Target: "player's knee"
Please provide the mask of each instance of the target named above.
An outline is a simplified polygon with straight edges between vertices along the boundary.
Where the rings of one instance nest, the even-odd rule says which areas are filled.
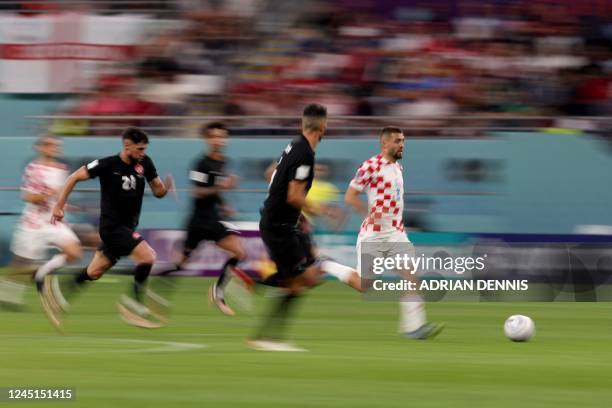
[[[238,259],[238,261],[243,261],[245,260],[247,255],[245,250],[241,247],[239,247],[235,250],[234,255],[234,257]]]
[[[105,271],[106,270],[98,269],[88,269],[87,272],[87,274],[92,281],[99,280],[103,275]]]
[[[285,287],[288,292],[296,296],[302,294],[306,288],[301,280],[296,279],[292,281]]]
[[[234,258],[238,259],[238,261],[243,261],[246,257],[246,252],[242,245],[240,239],[235,235],[230,235],[217,242],[217,245],[231,253]]]
[[[151,248],[139,261],[139,263],[146,264],[154,264],[156,261],[156,252]]]
[[[82,256],[82,251],[81,247],[78,243],[74,243],[64,248],[64,253],[66,257],[67,262],[73,262],[81,258]]]
[[[141,263],[146,264],[154,264],[156,261],[156,254],[153,252],[145,257],[145,258],[141,260]]]
[[[317,266],[313,265],[313,266],[308,267],[302,275],[303,281],[303,285],[307,287],[312,287],[317,286],[320,282],[321,271]]]

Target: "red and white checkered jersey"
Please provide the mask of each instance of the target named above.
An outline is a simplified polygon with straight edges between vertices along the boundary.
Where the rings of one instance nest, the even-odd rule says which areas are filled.
[[[361,225],[360,236],[380,233],[403,232],[404,226],[402,221],[403,209],[403,198],[404,190],[403,185],[402,166],[397,162],[389,162],[380,154],[363,162],[349,186],[359,191],[366,191],[368,199],[368,216]]]
[[[21,227],[31,229],[37,229],[46,224],[50,223],[53,207],[56,202],[57,194],[62,187],[68,175],[66,166],[60,163],[56,163],[52,165],[46,164],[36,161],[32,161],[26,167],[23,175],[22,192],[28,192],[36,194],[55,194],[45,204],[39,205],[27,202],[21,218]]]

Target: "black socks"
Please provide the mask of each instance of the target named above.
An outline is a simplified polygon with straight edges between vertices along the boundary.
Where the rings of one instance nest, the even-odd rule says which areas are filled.
[[[223,290],[229,282],[231,278],[230,267],[233,267],[237,265],[239,261],[237,258],[234,257],[227,260],[223,267],[220,275],[216,283],[216,291],[217,291],[216,295],[221,298],[223,298]]]
[[[286,293],[281,296],[276,304],[272,309],[270,314],[265,318],[256,335],[255,338],[260,339],[281,339],[283,338],[288,318],[295,307],[296,301],[301,296],[291,293]]]
[[[133,289],[134,297],[138,302],[142,302],[143,297],[145,288],[145,283],[150,273],[152,268],[152,264],[143,263],[137,265],[134,270],[134,282]]]
[[[78,274],[76,276],[74,280],[74,283],[79,286],[88,281],[90,281],[92,280],[89,276],[87,272],[87,268],[85,268]]]

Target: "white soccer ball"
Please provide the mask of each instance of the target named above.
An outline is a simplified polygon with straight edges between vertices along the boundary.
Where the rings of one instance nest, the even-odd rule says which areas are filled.
[[[535,325],[533,321],[530,317],[522,315],[512,315],[505,321],[504,328],[504,333],[510,340],[518,342],[526,341],[533,337],[535,333]]]

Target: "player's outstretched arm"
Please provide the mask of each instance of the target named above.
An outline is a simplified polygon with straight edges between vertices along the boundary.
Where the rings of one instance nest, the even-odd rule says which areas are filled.
[[[361,192],[353,187],[349,186],[345,194],[345,203],[349,205],[357,212],[363,216],[367,216],[367,206],[359,197]]]
[[[194,186],[191,191],[192,191],[192,195],[196,198],[203,198],[208,196],[212,196],[219,195],[220,199],[220,193],[233,189],[236,187],[238,180],[237,176],[232,175],[225,178],[217,182],[217,184],[212,186]]]
[[[162,198],[168,194],[168,192],[173,191],[174,187],[174,182],[172,176],[168,175],[163,181],[158,177],[154,178],[149,184],[153,194],[157,198]]]
[[[64,214],[64,208],[69,196],[78,182],[89,179],[90,177],[88,171],[84,165],[70,175],[66,181],[63,187],[59,196],[56,204],[53,210],[52,216],[51,223],[59,222],[63,220]]]
[[[213,186],[209,186],[211,187],[193,187],[191,191],[192,191],[192,195],[196,198],[203,198],[209,196],[213,196],[218,194],[222,191],[219,187]]]

